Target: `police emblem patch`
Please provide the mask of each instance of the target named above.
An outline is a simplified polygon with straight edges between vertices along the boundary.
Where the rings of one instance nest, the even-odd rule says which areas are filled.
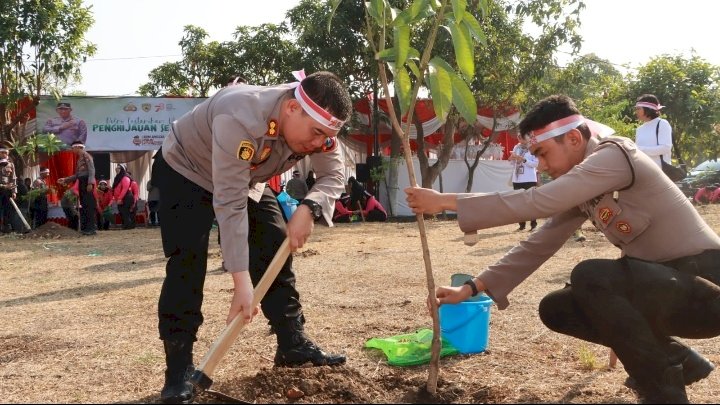
[[[631,225],[624,221],[619,221],[616,226],[616,228],[619,232],[624,233],[630,233],[631,231]]]
[[[272,148],[269,146],[265,146],[262,151],[260,157],[260,163],[264,162],[270,155]]]
[[[325,142],[321,148],[322,152],[328,152],[333,151],[336,147],[337,143],[335,137],[328,137]]]
[[[253,144],[249,141],[245,140],[240,143],[237,152],[237,158],[240,160],[250,161],[253,158],[255,151]]]
[[[613,212],[610,208],[604,207],[599,210],[599,218],[603,223],[607,224],[612,217],[614,213]]]
[[[271,119],[268,123],[268,129],[266,135],[273,137],[277,136],[277,121],[273,119]]]

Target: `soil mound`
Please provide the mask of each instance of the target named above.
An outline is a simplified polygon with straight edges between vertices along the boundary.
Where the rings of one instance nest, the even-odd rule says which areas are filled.
[[[20,236],[19,237],[23,239],[53,239],[72,238],[76,238],[80,236],[80,233],[72,229],[54,222],[47,222],[41,226],[27,233]]]

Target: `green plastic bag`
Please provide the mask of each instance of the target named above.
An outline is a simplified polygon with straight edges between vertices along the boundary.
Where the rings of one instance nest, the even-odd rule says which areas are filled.
[[[388,359],[388,364],[396,366],[411,366],[424,364],[428,364],[431,359],[431,348],[433,333],[431,329],[421,329],[414,333],[399,335],[386,338],[371,338],[365,344],[365,348],[373,348],[382,350]],[[441,357],[458,354],[460,352],[448,342],[441,339]]]

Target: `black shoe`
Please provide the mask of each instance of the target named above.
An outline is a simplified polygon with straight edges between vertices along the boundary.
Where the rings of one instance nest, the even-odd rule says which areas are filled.
[[[164,340],[164,346],[165,350],[167,367],[165,373],[165,382],[160,395],[160,400],[164,403],[189,403],[194,399],[193,385],[188,381],[194,371],[194,367],[192,363],[192,342],[188,342],[169,340]]]
[[[687,404],[689,403],[683,382],[683,370],[682,365],[668,366],[662,374],[659,381],[640,388],[639,392],[642,398],[641,403],[664,404]]]
[[[92,236],[97,234],[96,231],[92,230],[94,231],[82,231],[81,234],[85,236]]]
[[[337,354],[328,354],[324,352],[309,340],[305,341],[294,347],[288,350],[281,350],[278,346],[274,361],[275,366],[282,367],[287,367],[300,366],[309,362],[316,366],[321,366],[326,365],[331,366],[344,364],[346,361],[346,356]]]
[[[688,352],[682,361],[683,375],[684,384],[687,386],[707,377],[715,368],[714,364],[705,358],[696,351],[694,349],[688,348]],[[628,376],[624,384],[627,387],[634,390],[638,390],[639,388],[637,383],[633,377]]]
[[[525,226],[519,226],[519,228],[515,231],[518,232],[525,230]]]

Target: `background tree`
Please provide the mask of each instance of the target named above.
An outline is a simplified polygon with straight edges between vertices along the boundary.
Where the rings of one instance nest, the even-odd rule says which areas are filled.
[[[474,178],[474,172],[481,156],[504,128],[497,128],[498,119],[509,115],[513,111],[522,110],[534,103],[540,93],[544,91],[542,84],[549,70],[556,66],[554,55],[561,46],[570,45],[574,53],[578,50],[582,40],[578,33],[581,11],[585,7],[582,1],[568,0],[534,0],[521,2],[499,1],[488,2],[487,12],[479,22],[486,36],[483,47],[477,51],[476,71],[471,87],[479,104],[493,111],[493,123],[489,137],[481,137],[482,127],[459,121],[461,135],[467,144],[473,139],[483,143],[474,156],[464,156],[468,172],[466,191],[470,193]]]
[[[628,83],[624,76],[612,63],[593,54],[586,54],[578,57],[565,67],[552,67],[540,87],[545,89],[543,94],[548,95],[561,93],[569,96],[573,99],[584,116],[607,125],[614,129],[618,135],[634,138],[634,134],[637,123],[632,108],[635,99],[628,99]]]
[[[184,37],[178,42],[181,48],[182,58],[177,62],[167,62],[149,72],[149,82],[140,86],[138,91],[141,95],[153,97],[164,96],[207,97],[209,93],[220,81],[217,63],[222,53],[222,45],[216,41],[206,42],[209,34],[202,28],[188,24],[184,29]]]
[[[28,114],[38,103],[41,94],[53,94],[58,96],[66,86],[80,78],[80,67],[87,57],[93,55],[96,49],[94,45],[85,40],[85,35],[94,21],[89,7],[83,7],[82,0],[3,0],[0,4],[0,141],[16,145],[22,144],[28,131],[22,130],[22,124],[28,119]],[[31,101],[21,104],[23,99]],[[23,167],[18,167],[18,171],[22,171]]]
[[[234,41],[224,44],[228,55],[224,60],[224,66],[219,69],[227,78],[239,73],[250,84],[263,86],[272,85],[293,81],[292,71],[302,69],[304,57],[293,38],[286,23],[278,24],[264,24],[254,27],[245,26],[237,27],[234,36]]]
[[[664,55],[653,58],[645,65],[639,68],[637,74],[630,78],[628,98],[632,107],[638,95],[648,93],[655,94],[665,107],[662,111],[664,117],[668,119],[673,129],[673,153],[680,163],[687,163],[689,167],[709,158],[716,158],[720,149],[720,140],[715,129],[720,117],[720,100],[718,86],[720,70],[693,53],[689,58],[678,55]]]

